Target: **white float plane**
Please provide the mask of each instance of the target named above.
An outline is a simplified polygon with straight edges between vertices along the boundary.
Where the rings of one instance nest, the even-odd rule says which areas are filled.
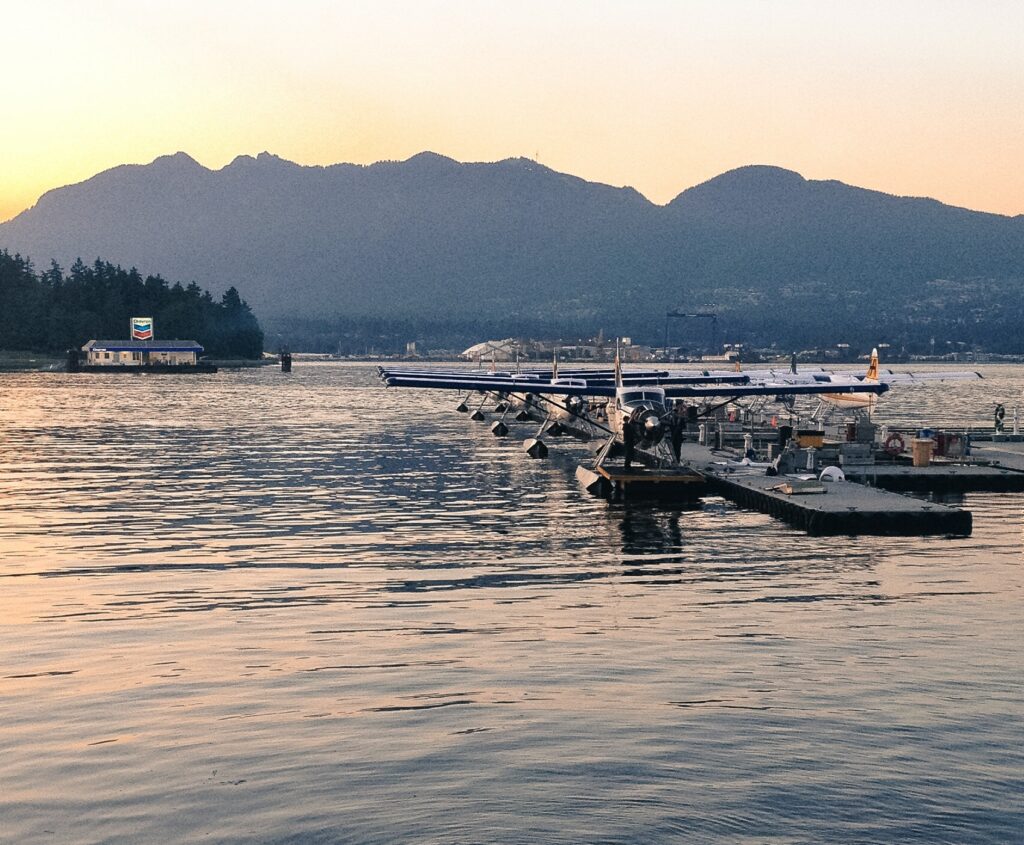
[[[783,385],[806,385],[815,384],[825,386],[837,382],[845,386],[842,391],[830,391],[826,389],[820,394],[821,402],[812,417],[818,419],[826,408],[851,411],[870,415],[878,403],[880,394],[867,388],[873,385],[911,385],[934,381],[959,381],[976,380],[982,378],[980,373],[973,371],[897,372],[880,368],[877,348],[872,350],[868,369],[863,375],[847,372],[826,370],[818,367],[797,371],[795,361],[789,370],[772,369],[744,371],[753,384],[767,382]],[[844,388],[853,379],[864,386],[862,390],[850,392]],[[790,391],[779,390],[779,395],[790,395]]]

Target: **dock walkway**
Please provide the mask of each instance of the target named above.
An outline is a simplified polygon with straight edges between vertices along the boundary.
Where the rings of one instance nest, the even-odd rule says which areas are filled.
[[[683,461],[704,476],[712,491],[744,507],[767,513],[812,534],[939,535],[969,536],[973,527],[971,512],[952,507],[911,498],[877,488],[851,482],[827,482],[822,485],[827,492],[802,495],[785,493],[780,489],[788,480],[783,476],[767,476],[762,469],[750,469],[728,461],[728,457],[696,444],[684,444],[681,457]]]
[[[985,442],[981,444],[974,444],[972,448],[972,456],[976,459],[986,460],[1004,469],[1024,474],[1024,443],[1016,442],[1000,441],[996,442]]]
[[[850,481],[896,491],[925,491],[948,492],[987,491],[995,492],[1024,491],[1024,472],[995,466],[932,463],[929,467],[913,467],[907,464],[855,466],[842,468],[846,477]],[[1024,456],[1021,456],[1022,470],[1024,470]],[[980,450],[975,454],[980,456]]]

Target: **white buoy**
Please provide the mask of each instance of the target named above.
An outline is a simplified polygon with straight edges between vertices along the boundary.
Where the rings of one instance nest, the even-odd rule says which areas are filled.
[[[830,466],[823,469],[818,479],[823,482],[832,482],[845,481],[845,473],[838,467],[834,466]]]

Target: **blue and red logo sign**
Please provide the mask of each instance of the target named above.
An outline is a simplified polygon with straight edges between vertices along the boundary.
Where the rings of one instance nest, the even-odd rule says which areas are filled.
[[[151,317],[133,317],[131,320],[131,338],[134,340],[153,340],[153,322]]]

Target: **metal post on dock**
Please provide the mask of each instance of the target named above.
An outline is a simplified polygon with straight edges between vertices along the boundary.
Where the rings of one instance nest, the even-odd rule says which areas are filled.
[[[1015,405],[1013,409],[1013,425],[1012,432],[1014,436],[1019,435],[1018,407],[1018,406]]]

